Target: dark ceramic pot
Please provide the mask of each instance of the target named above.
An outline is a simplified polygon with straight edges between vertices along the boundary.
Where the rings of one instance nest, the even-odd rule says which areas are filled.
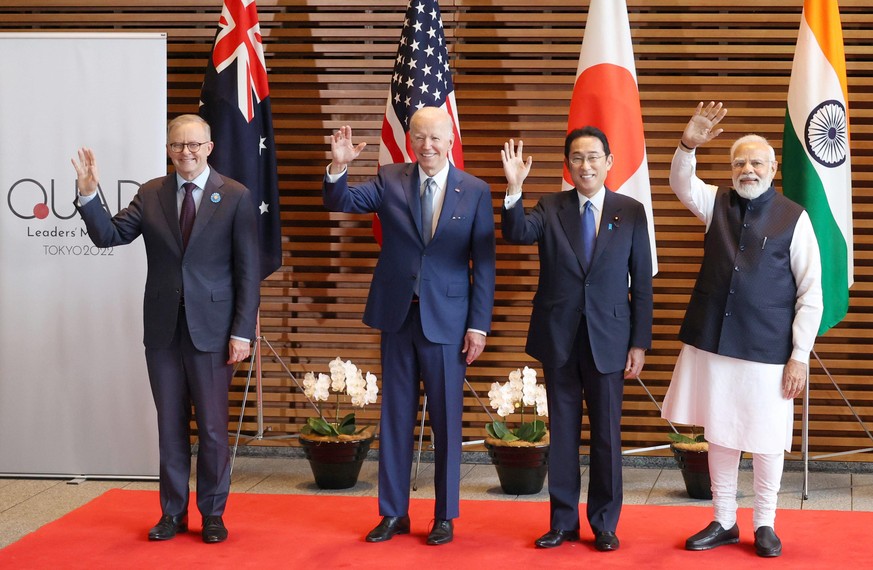
[[[671,445],[672,452],[682,473],[688,495],[692,498],[710,500],[712,499],[711,484],[708,463],[708,451],[693,451],[677,448],[673,445]]]
[[[543,488],[548,468],[549,445],[520,447],[499,445],[493,445],[487,442],[485,444],[492,462],[495,466],[503,493],[515,495],[538,494]]]
[[[324,489],[344,489],[352,487],[356,484],[364,460],[373,440],[372,436],[366,439],[351,441],[322,441],[301,437],[300,441],[310,465],[317,487]]]

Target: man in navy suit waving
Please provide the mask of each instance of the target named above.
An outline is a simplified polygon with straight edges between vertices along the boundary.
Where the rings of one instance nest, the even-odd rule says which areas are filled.
[[[520,201],[523,182],[531,170],[532,157],[522,158],[522,140],[516,149],[511,139],[501,152],[508,185],[503,211],[502,234],[509,243],[538,244],[540,264],[538,289],[534,298],[526,352],[542,363],[548,397],[550,432],[549,487],[551,507],[551,530],[535,542],[540,549],[558,546],[568,540],[579,540],[579,502],[581,483],[579,455],[583,398],[588,411],[591,434],[587,515],[598,551],[613,551],[620,546],[615,533],[622,501],[621,450],[620,424],[624,378],[634,378],[642,370],[646,350],[651,344],[652,310],[652,266],[646,216],[642,203],[609,190],[603,185],[614,159],[604,132],[590,126],[571,131],[565,139],[564,158],[576,190],[546,195],[527,216]]]
[[[229,535],[222,519],[230,488],[230,456],[228,442],[228,392],[232,376],[232,366],[248,357],[256,326],[260,284],[255,206],[246,187],[208,167],[207,158],[213,149],[210,126],[199,115],[179,115],[167,125],[167,151],[176,172],[143,183],[130,205],[111,218],[97,194],[99,178],[95,154],[88,148],[80,149],[73,164],[77,173],[78,196],[75,204],[84,221],[90,238],[99,248],[129,244],[142,235],[149,265],[144,295],[144,346],[149,378],[156,406],[159,434],[161,520],[149,531],[149,540],[167,540],[188,529],[189,480],[191,467],[190,424],[192,403],[198,428],[197,505],[202,517],[202,540],[207,543],[223,542]]]
[[[380,330],[383,388],[380,429],[379,477],[379,510],[383,520],[366,536],[368,542],[380,542],[410,531],[408,511],[410,478],[414,443],[413,434],[419,399],[419,379],[424,381],[435,448],[435,520],[426,542],[434,546],[453,540],[453,519],[459,515],[459,500],[463,390],[466,368],[482,353],[491,324],[495,278],[494,214],[488,184],[454,167],[448,158],[454,139],[452,119],[444,109],[424,106],[411,117],[409,140],[417,162],[381,166],[377,178],[352,187],[348,185],[347,167],[360,153],[367,143],[352,144],[352,127],[344,126],[331,136],[331,158],[323,185],[323,203],[329,210],[353,213],[378,213],[382,227],[383,245],[374,273],[363,319],[365,324]]]

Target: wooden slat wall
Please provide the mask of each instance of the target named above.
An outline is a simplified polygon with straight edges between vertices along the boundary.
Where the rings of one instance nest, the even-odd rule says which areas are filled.
[[[354,126],[356,138],[369,144],[352,169],[354,179],[374,175],[388,83],[407,1],[401,0],[259,0],[259,10],[268,61],[280,167],[284,264],[263,286],[262,323],[264,336],[299,380],[305,370],[326,371],[327,362],[338,354],[379,375],[378,334],[359,322],[379,249],[371,238],[369,217],[327,213],[321,206],[320,185],[328,155],[327,134],[344,123]],[[699,100],[723,100],[729,108],[725,134],[700,152],[700,177],[714,183],[729,183],[728,148],[734,137],[753,131],[770,138],[779,156],[787,88],[802,5],[802,0],[730,1],[628,0],[628,5],[643,109],[657,233],[660,272],[655,279],[655,339],[642,379],[659,401],[663,398],[679,348],[676,336],[701,258],[702,226],[674,198],[667,185],[670,158],[686,119]],[[561,151],[588,3],[559,0],[441,0],[441,7],[453,68],[467,170],[491,182],[496,215],[505,189],[498,151],[507,138],[522,139],[535,160],[524,201],[529,208],[543,194],[559,190]],[[816,344],[816,351],[863,419],[873,415],[873,333],[870,329],[873,283],[873,50],[869,37],[873,19],[868,0],[840,1],[846,48],[852,135],[856,269],[849,316]],[[168,33],[169,115],[196,111],[200,85],[221,7],[221,0],[6,0],[0,8],[0,31],[138,31]],[[535,247],[510,246],[498,238],[498,274],[493,329],[485,354],[469,371],[469,382],[483,398],[491,381],[504,380],[509,369],[535,363],[522,352],[538,265]],[[811,450],[824,453],[868,446],[870,442],[817,363],[812,364]],[[266,348],[263,363],[265,438],[258,445],[294,445],[292,440],[271,437],[295,434],[311,412],[306,400]],[[623,439],[628,449],[663,444],[668,428],[638,383],[626,384]],[[481,439],[487,417],[471,393],[466,394],[465,438]],[[250,398],[242,428],[251,434],[258,426]],[[232,416],[239,413],[244,376],[234,382]],[[359,413],[370,422],[378,418],[378,406]],[[871,454],[857,454],[845,459],[871,461]]]

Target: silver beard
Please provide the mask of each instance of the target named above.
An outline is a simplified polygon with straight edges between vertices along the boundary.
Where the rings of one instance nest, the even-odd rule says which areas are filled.
[[[733,178],[733,184],[738,194],[742,197],[750,200],[758,197],[764,193],[770,186],[772,180],[766,180],[758,179],[756,183],[752,184],[748,182],[742,185],[740,181],[743,176],[737,176]]]

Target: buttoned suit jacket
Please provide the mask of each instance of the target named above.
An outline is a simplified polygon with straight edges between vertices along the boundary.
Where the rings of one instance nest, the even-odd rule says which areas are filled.
[[[413,296],[415,281],[419,279],[420,312],[423,332],[430,342],[442,344],[461,344],[468,327],[490,333],[494,297],[495,269],[494,215],[489,186],[483,181],[450,165],[443,205],[432,240],[426,246],[421,235],[420,181],[417,162],[382,166],[375,179],[350,187],[346,173],[333,183],[325,179],[323,187],[323,203],[328,210],[352,213],[377,213],[382,227],[383,243],[372,281],[363,319],[365,324],[385,332],[397,332],[404,323]]]
[[[550,367],[559,367],[567,362],[584,312],[589,340],[596,367],[602,374],[624,369],[629,347],[650,348],[653,304],[652,291],[652,262],[646,214],[643,205],[635,199],[606,190],[600,226],[590,268],[584,267],[581,237],[581,221],[578,193],[574,190],[545,195],[527,216],[520,201],[502,213],[502,235],[508,242],[519,244],[538,244],[540,267],[538,288],[534,298],[526,348],[528,354]]]
[[[77,206],[93,243],[99,247],[110,247],[128,244],[139,236],[143,236],[148,264],[143,306],[144,328],[143,342],[147,348],[167,348],[175,335],[179,314],[185,314],[192,341],[197,349],[206,352],[225,352],[231,335],[254,340],[259,300],[259,259],[255,208],[247,188],[211,169],[197,213],[187,249],[183,250],[177,201],[177,179],[174,173],[143,184],[129,205],[112,217],[97,197],[81,207]],[[184,294],[185,312],[178,309]]]

